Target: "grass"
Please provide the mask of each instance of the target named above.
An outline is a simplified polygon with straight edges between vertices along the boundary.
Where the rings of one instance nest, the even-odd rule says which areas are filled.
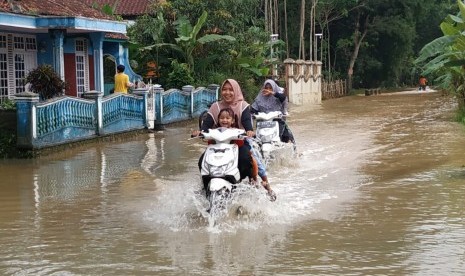
[[[25,150],[19,149],[16,146],[16,136],[15,134],[8,131],[3,130],[5,129],[0,129],[0,158],[4,159],[15,158],[29,158],[33,157],[33,152],[29,150]]]
[[[461,107],[463,108],[458,108],[455,114],[455,119],[456,121],[465,125],[465,107]]]

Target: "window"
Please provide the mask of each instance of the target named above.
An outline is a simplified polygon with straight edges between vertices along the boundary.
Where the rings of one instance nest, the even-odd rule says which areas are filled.
[[[76,85],[77,97],[81,97],[83,93],[89,90],[89,86],[88,81],[89,77],[87,47],[87,39],[77,39],[75,42],[75,51],[76,73]]]
[[[24,92],[25,90],[25,84],[24,79],[30,70],[37,67],[37,45],[35,36],[20,34],[14,34],[0,33],[0,103],[17,93]]]
[[[15,61],[15,92],[18,93],[24,92],[24,88],[25,82],[24,84],[24,79],[26,75],[25,68],[25,61],[24,54],[15,54],[14,63]]]
[[[7,49],[7,36],[2,34],[0,34],[0,49]]]
[[[8,99],[8,77],[7,58],[7,54],[5,53],[1,53],[0,51],[0,103],[4,101],[6,99]]]
[[[26,51],[35,51],[37,50],[37,46],[35,38],[30,37],[26,37],[26,41],[25,48]]]
[[[14,36],[14,49],[19,49],[24,50],[25,48],[24,37],[18,36]]]

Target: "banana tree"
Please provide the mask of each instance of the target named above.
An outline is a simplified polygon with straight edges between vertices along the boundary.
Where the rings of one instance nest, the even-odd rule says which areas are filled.
[[[221,40],[235,41],[234,37],[228,35],[210,34],[206,34],[200,37],[200,31],[205,23],[207,18],[208,13],[204,11],[194,26],[185,18],[183,17],[175,21],[176,30],[178,37],[174,39],[176,43],[159,43],[145,47],[141,50],[150,50],[156,47],[168,47],[175,51],[180,53],[184,60],[188,65],[190,70],[194,70],[194,53],[201,45]]]
[[[465,81],[465,5],[461,0],[457,0],[460,12],[457,16],[449,14],[440,25],[440,27],[444,35],[434,40],[423,47],[420,52],[419,57],[414,61],[418,64],[424,64],[424,75],[436,75],[435,82],[443,89],[457,95],[461,109],[465,107]]]

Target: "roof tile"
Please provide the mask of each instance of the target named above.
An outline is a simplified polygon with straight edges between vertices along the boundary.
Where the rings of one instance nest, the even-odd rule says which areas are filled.
[[[9,1],[4,0],[0,2],[0,11],[4,12],[21,14],[51,16],[67,16],[82,17],[113,20],[115,19],[110,16],[105,14],[99,10],[92,8],[92,6],[79,0],[24,0],[18,1],[13,0]]]
[[[124,16],[128,16],[141,15],[147,12],[147,10],[151,4],[155,0],[83,0],[83,2],[89,5],[96,3],[101,6],[107,4],[110,6],[116,5],[116,9],[115,14]]]

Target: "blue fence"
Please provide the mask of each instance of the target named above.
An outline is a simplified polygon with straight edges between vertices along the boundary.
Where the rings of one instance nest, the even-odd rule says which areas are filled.
[[[141,100],[140,97],[134,95],[122,94],[116,93],[102,99],[102,122],[103,126],[102,130],[102,134],[108,134],[118,132],[122,132],[131,130],[144,128],[148,126],[147,123],[148,114],[146,114],[147,106],[147,100]]]
[[[84,94],[84,98],[79,98],[66,96],[57,98],[44,102],[40,102],[37,94],[25,92],[17,95],[16,99],[17,109],[17,146],[23,148],[38,149],[112,134],[132,131],[196,118],[218,98],[218,85],[212,85],[207,88],[203,87],[195,89],[191,86],[184,86],[182,90],[172,89],[165,91],[161,87],[157,86],[135,89],[133,94],[123,94],[117,93],[103,97],[103,92],[93,91]]]
[[[218,85],[210,85],[208,88],[202,87],[195,89],[191,86],[184,86],[182,90],[172,89],[165,91],[159,87],[154,88],[155,102],[155,112],[156,116],[155,120],[155,124],[163,125],[186,120],[198,117],[203,111],[208,109],[210,105],[218,99]]]

